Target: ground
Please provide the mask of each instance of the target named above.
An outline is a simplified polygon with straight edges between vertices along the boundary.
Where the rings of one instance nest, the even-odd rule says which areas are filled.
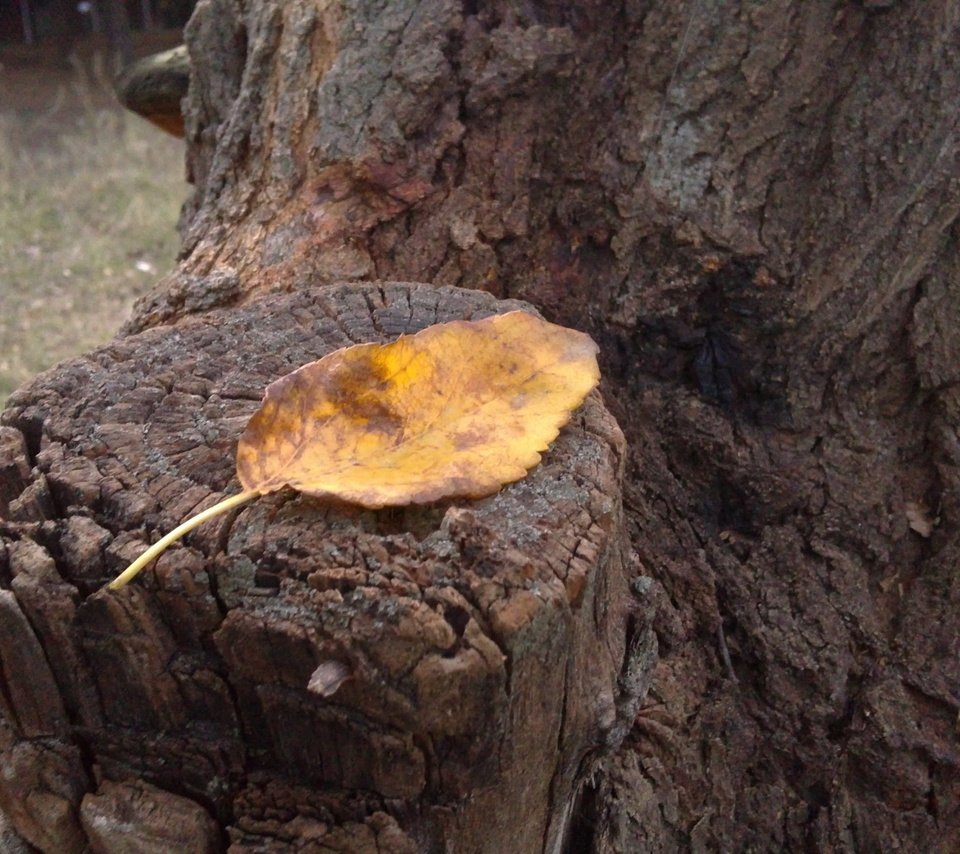
[[[103,46],[88,42],[68,60],[47,49],[27,49],[22,46],[0,46],[0,214],[0,406],[11,391],[34,374],[110,339],[129,312],[134,300],[175,264],[178,241],[174,226],[188,188],[184,180],[183,143],[119,108],[113,97]],[[176,41],[179,34],[167,33],[140,40],[137,53],[147,53]]]

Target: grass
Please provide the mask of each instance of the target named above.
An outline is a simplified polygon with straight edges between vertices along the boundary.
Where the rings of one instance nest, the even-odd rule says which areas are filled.
[[[133,301],[174,265],[178,242],[174,224],[188,188],[183,179],[183,142],[168,136],[138,118],[115,107],[103,106],[102,92],[94,93],[92,80],[74,70],[72,87],[62,90],[46,112],[6,110],[0,113],[0,409],[10,392],[33,375],[70,356],[77,355],[109,340],[130,311]]]

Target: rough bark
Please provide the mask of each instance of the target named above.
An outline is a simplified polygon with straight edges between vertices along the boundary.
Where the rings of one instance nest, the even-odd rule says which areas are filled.
[[[340,279],[399,278],[475,287],[532,301],[551,319],[588,329],[603,346],[606,395],[629,438],[626,497],[642,592],[661,647],[648,698],[627,743],[584,794],[576,843],[584,850],[956,850],[960,848],[958,540],[960,442],[957,97],[960,92],[960,26],[951,0],[829,3],[457,2],[438,0],[326,3],[205,0],[186,31],[192,66],[186,109],[187,160],[196,191],[183,216],[183,263],[139,307],[128,331],[143,330],[280,289],[294,291]]]
[[[637,681],[620,683],[620,675],[653,663],[652,632],[641,619],[627,635],[631,596],[619,484],[624,454],[622,434],[594,391],[533,473],[487,500],[374,511],[325,504],[290,493],[265,497],[233,518],[196,531],[188,546],[164,554],[145,580],[118,593],[96,592],[150,538],[218,499],[234,481],[231,449],[269,381],[342,345],[392,338],[448,319],[474,318],[523,306],[469,290],[401,285],[350,285],[282,295],[130,337],[41,377],[12,397],[4,416],[7,467],[20,479],[2,525],[0,612],[0,805],[20,835],[42,851],[216,851],[309,850],[353,852],[559,850],[568,834],[576,793],[602,754],[623,739],[638,703]]]

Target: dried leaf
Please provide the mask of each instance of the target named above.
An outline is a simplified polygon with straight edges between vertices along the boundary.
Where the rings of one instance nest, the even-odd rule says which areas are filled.
[[[309,495],[337,498],[372,508],[433,501],[451,495],[479,498],[522,476],[531,468],[598,379],[595,345],[589,337],[518,311],[474,322],[458,321],[434,326],[386,345],[364,344],[339,350],[286,376],[269,386],[261,409],[252,418],[238,445],[237,470],[244,489],[267,493],[288,485]]]
[[[236,469],[244,490],[187,521],[148,550],[109,586],[120,588],[162,550],[202,521],[261,495],[289,486],[312,496],[340,499],[372,508],[433,501],[452,496],[480,498],[525,475],[599,379],[595,343],[587,336],[518,311],[479,320],[439,324],[386,345],[364,344],[343,348],[272,383],[239,442]]]
[[[931,536],[933,529],[939,520],[932,517],[930,510],[926,505],[916,502],[905,502],[905,514],[910,528],[924,538],[928,538]]]
[[[321,663],[313,672],[308,682],[307,689],[311,692],[323,697],[331,697],[351,674],[350,668],[342,662],[334,660],[329,660]]]

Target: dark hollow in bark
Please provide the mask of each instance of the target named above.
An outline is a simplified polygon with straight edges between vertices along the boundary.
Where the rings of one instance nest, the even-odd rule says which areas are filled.
[[[602,754],[616,746],[629,728],[655,648],[647,621],[632,618],[620,488],[625,443],[617,426],[594,391],[530,475],[487,499],[374,511],[327,504],[291,493],[273,494],[197,531],[118,594],[98,589],[149,541],[236,486],[232,460],[236,440],[269,381],[342,345],[391,339],[438,322],[512,310],[525,305],[473,291],[401,284],[351,285],[283,294],[133,336],[50,371],[14,395],[3,417],[2,465],[8,474],[0,570],[0,806],[22,838],[44,851],[171,851],[263,850],[520,852],[559,851],[568,835],[577,791]]]

